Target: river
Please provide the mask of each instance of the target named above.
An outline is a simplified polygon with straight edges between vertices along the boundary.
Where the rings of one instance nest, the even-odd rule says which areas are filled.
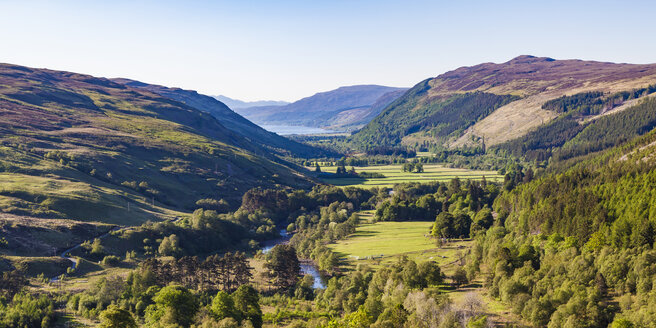
[[[280,135],[300,135],[319,134],[334,133],[338,131],[335,131],[314,127],[298,126],[278,125],[266,125],[264,124],[260,126],[268,131],[276,133]]]
[[[318,289],[325,289],[325,283],[318,269],[314,263],[310,261],[304,261],[302,260],[300,264],[302,274],[306,275],[307,274],[313,276],[314,280],[313,288]],[[266,254],[268,252],[276,245],[287,243],[292,236],[284,229],[280,229],[280,238],[265,241],[261,251]],[[71,268],[75,270],[78,259],[71,257],[69,253],[82,246],[78,244],[66,250],[61,253],[61,257],[71,261]],[[132,227],[116,227],[96,238],[102,239],[109,235],[111,232],[128,229],[132,229]],[[51,281],[55,282],[59,279],[60,275],[51,278]],[[181,218],[177,218],[172,222],[177,222]]]
[[[326,287],[324,280],[321,276],[319,270],[313,262],[301,260],[300,265],[302,275],[310,274],[314,279],[313,288],[318,289],[325,289]],[[267,254],[275,245],[288,243],[292,235],[288,233],[285,229],[280,229],[280,238],[275,239],[264,242],[262,249],[262,253]]]

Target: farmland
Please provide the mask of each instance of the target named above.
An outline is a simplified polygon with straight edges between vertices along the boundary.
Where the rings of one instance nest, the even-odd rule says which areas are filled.
[[[454,168],[447,168],[440,164],[423,164],[424,172],[418,173],[402,172],[402,165],[390,165],[355,167],[356,172],[378,173],[384,175],[384,177],[376,178],[346,177],[331,177],[327,176],[321,177],[321,181],[338,186],[357,186],[366,188],[377,187],[391,187],[395,184],[400,183],[415,182],[448,181],[454,178],[479,180],[484,177],[489,181],[500,181],[503,177],[495,171],[484,171]],[[337,166],[326,166],[320,168],[323,173],[336,173]],[[308,168],[308,170],[313,170],[313,168]]]

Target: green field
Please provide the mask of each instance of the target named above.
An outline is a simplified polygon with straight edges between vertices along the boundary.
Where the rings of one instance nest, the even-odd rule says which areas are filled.
[[[453,242],[441,247],[437,247],[435,242],[429,235],[433,222],[425,222],[391,222],[363,223],[357,228],[355,233],[347,238],[329,246],[334,251],[340,255],[345,261],[345,266],[352,266],[362,263],[377,266],[396,262],[400,256],[405,256],[418,262],[427,261],[434,261],[443,266],[443,270],[448,270],[459,257],[467,252],[472,242],[466,240]]]
[[[355,167],[357,173],[365,172],[378,173],[383,174],[385,178],[360,178],[356,177],[336,178],[322,178],[323,182],[339,186],[383,187],[391,187],[395,184],[400,183],[415,182],[448,181],[456,177],[464,179],[480,180],[483,176],[489,181],[498,181],[504,178],[495,171],[483,171],[454,168],[447,168],[440,164],[424,164],[424,172],[420,173],[416,173],[402,172],[402,165],[390,165]],[[326,166],[321,168],[322,172],[335,173],[337,166]],[[309,166],[308,170],[315,170]]]
[[[445,245],[437,248],[435,241],[428,236],[429,230],[434,222],[383,222],[371,223],[372,211],[360,211],[361,222],[354,234],[334,244],[328,245],[331,249],[339,254],[343,260],[342,270],[352,270],[357,264],[365,264],[375,267],[387,266],[398,261],[401,256],[405,256],[417,262],[436,261],[445,275],[449,277],[461,263],[460,259],[466,256],[475,242],[471,240],[460,240],[452,241]],[[486,313],[494,324],[499,326],[520,323],[521,319],[510,311],[509,307],[489,295],[483,287],[483,279],[480,275],[476,280],[460,288],[456,288],[448,284],[449,280],[439,287],[442,291],[448,293],[455,307],[461,306],[468,294],[473,293],[481,297]]]

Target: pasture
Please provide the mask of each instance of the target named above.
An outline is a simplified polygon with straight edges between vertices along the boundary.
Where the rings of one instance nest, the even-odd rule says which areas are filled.
[[[366,223],[362,220],[355,233],[347,238],[329,246],[332,250],[340,255],[346,268],[362,263],[374,266],[386,265],[396,262],[402,255],[418,262],[429,261],[436,261],[444,271],[450,271],[458,260],[465,255],[471,246],[472,241],[466,240],[453,241],[439,248],[436,244],[436,240],[430,237],[430,232],[433,222],[420,221],[406,222],[388,222]]]
[[[325,183],[332,184],[338,186],[357,186],[366,188],[377,187],[385,187],[389,188],[398,183],[417,182],[429,182],[436,181],[445,182],[457,177],[464,180],[468,179],[477,180],[481,180],[483,176],[489,181],[499,181],[504,178],[495,171],[484,171],[454,168],[447,168],[440,164],[423,164],[424,172],[418,173],[402,172],[402,165],[398,164],[394,165],[383,165],[377,166],[355,167],[357,173],[365,172],[382,174],[385,177],[377,178],[363,178],[355,176],[351,177],[322,177],[321,180]],[[322,166],[321,171],[327,173],[336,173],[337,166]],[[315,170],[309,166],[308,170]],[[351,169],[350,165],[347,169]]]

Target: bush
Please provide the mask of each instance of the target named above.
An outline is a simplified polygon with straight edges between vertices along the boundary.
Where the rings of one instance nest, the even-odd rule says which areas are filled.
[[[121,263],[122,259],[118,256],[113,255],[109,255],[104,257],[101,263],[103,265],[113,267],[117,266]]]

